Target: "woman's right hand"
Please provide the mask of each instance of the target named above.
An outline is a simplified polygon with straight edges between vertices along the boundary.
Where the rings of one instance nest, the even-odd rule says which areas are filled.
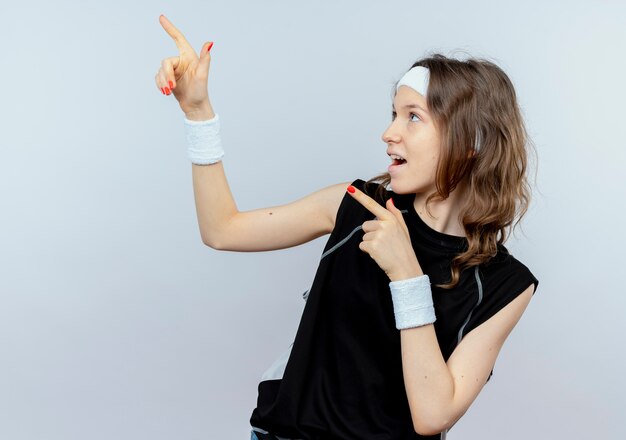
[[[199,57],[180,31],[162,14],[158,20],[165,30],[174,40],[179,50],[179,55],[163,59],[159,70],[155,78],[157,87],[168,96],[172,91],[182,110],[186,114],[204,109],[209,105],[208,90],[208,76],[211,57],[209,51],[213,43],[209,42],[204,44]]]

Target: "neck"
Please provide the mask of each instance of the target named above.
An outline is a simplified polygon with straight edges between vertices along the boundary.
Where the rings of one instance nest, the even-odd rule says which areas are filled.
[[[432,216],[428,212],[425,207],[426,196],[430,193],[418,193],[415,195],[414,206],[417,213],[426,224],[436,231],[446,234],[455,236],[466,237],[466,234],[462,224],[458,219],[465,196],[465,192],[466,186],[459,184],[450,194],[448,198],[442,201],[432,200],[429,204],[429,210]]]

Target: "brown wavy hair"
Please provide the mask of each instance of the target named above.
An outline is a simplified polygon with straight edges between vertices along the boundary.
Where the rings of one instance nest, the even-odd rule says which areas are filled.
[[[531,190],[526,176],[527,162],[527,146],[534,146],[527,134],[512,82],[502,69],[492,62],[483,58],[453,59],[438,53],[434,53],[413,63],[411,67],[420,66],[428,68],[430,73],[426,99],[428,108],[441,137],[441,152],[435,179],[436,191],[427,196],[426,210],[431,199],[445,200],[461,181],[467,183],[466,200],[458,218],[465,230],[468,240],[468,247],[451,260],[451,282],[436,285],[447,290],[457,286],[462,270],[487,262],[498,253],[498,245],[505,242],[512,231],[526,213],[531,199]],[[387,187],[391,180],[388,172],[369,178],[368,183],[380,183],[374,197],[385,201],[387,193]],[[476,154],[468,159],[468,152],[477,148]],[[397,80],[393,86],[391,95],[395,97]]]

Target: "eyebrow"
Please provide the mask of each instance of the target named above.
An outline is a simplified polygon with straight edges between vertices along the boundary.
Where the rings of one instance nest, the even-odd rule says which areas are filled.
[[[416,104],[408,104],[402,107],[403,109],[418,108],[423,111],[427,114],[429,114],[430,113],[420,106]],[[392,102],[392,107],[395,111],[395,106]]]

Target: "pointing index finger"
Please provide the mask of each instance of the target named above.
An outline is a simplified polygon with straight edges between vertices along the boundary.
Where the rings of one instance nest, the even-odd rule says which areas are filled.
[[[190,51],[195,53],[192,47],[181,32],[162,14],[159,18],[159,22],[165,30],[174,40],[177,46],[181,52],[185,52]]]
[[[380,219],[388,219],[390,215],[393,217],[392,213],[382,206],[375,200],[357,188],[351,185],[348,189],[348,193],[369,211],[374,214]],[[354,192],[350,192],[350,188],[354,188]]]

